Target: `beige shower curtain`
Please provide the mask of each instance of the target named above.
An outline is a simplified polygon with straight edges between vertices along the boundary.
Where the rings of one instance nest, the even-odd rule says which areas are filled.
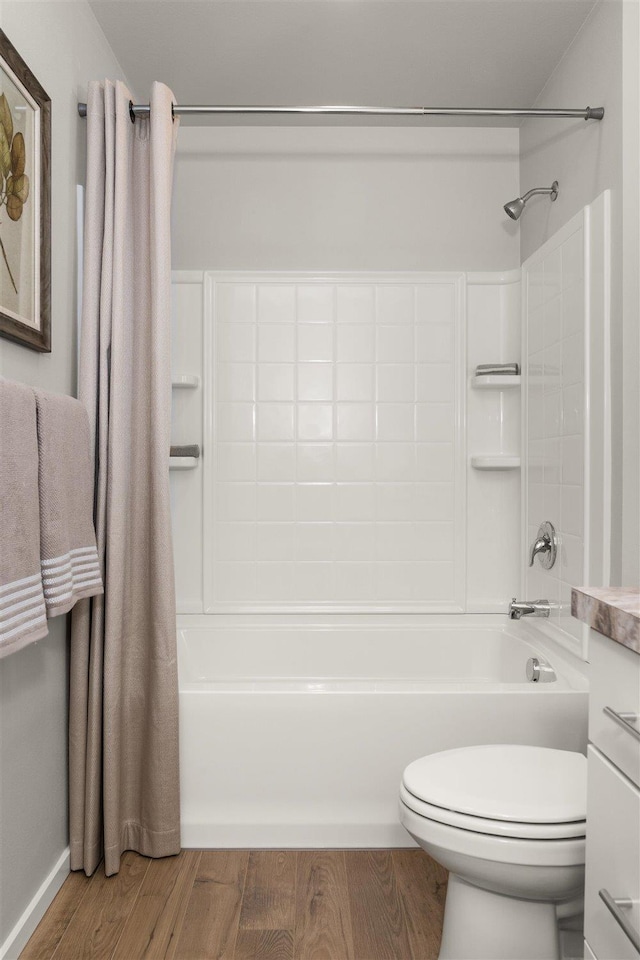
[[[130,93],[121,82],[91,83],[88,91],[87,166],[79,396],[89,410],[96,463],[96,530],[105,583],[105,596],[79,602],[72,616],[70,691],[70,797],[71,869],[93,873],[104,855],[106,875],[118,872],[121,853],[130,848],[153,858],[177,853],[180,849],[179,818],[178,724],[175,604],[168,477],[171,389],[170,362],[170,204],[177,121],[172,121],[172,92],[159,82],[152,86],[150,119],[129,119]]]

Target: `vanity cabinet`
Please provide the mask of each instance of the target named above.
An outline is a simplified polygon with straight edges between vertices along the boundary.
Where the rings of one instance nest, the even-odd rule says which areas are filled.
[[[589,639],[590,687],[586,864],[585,905],[585,959],[590,960],[638,960],[640,956],[640,726],[640,655],[632,649],[591,629]]]

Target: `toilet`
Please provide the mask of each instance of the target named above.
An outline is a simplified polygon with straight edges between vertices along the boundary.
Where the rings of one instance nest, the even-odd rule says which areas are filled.
[[[423,849],[450,872],[439,960],[559,960],[558,913],[579,912],[584,882],[586,807],[586,757],[574,752],[523,745],[478,745],[435,753],[414,761],[405,769],[400,789],[400,822]]]

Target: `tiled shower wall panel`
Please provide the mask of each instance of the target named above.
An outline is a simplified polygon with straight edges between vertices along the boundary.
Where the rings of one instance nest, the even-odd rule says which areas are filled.
[[[464,609],[464,275],[345,275],[324,279],[294,275],[207,274],[206,287],[206,369],[211,371],[205,394],[204,593],[205,610],[238,611],[281,609],[425,610],[456,611]]]
[[[194,271],[176,271],[172,279],[172,380],[178,383],[181,377],[197,378],[197,385],[189,388],[174,387],[172,391],[172,420],[171,443],[177,445],[203,444],[203,273]],[[170,470],[171,509],[177,608],[179,613],[203,613],[202,590],[203,537],[202,514],[203,478],[202,460],[198,460],[193,470]]]
[[[474,613],[506,613],[510,600],[520,589],[521,532],[520,528],[521,470],[477,470],[470,465],[473,455],[520,456],[521,389],[476,389],[474,373],[478,363],[521,362],[521,293],[520,270],[498,276],[471,274],[467,275],[467,335],[466,340],[467,388],[467,596],[466,611]]]
[[[585,267],[586,245],[585,222],[582,213],[525,263],[523,280],[526,286],[525,325],[527,348],[525,387],[527,399],[526,440],[528,447],[528,465],[526,489],[526,550],[533,543],[540,523],[548,519],[556,528],[560,545],[557,561],[552,569],[544,570],[537,561],[525,570],[525,594],[528,599],[544,598],[552,602],[552,615],[567,637],[566,645],[581,655],[583,648],[583,628],[570,614],[571,587],[585,583],[585,344],[588,334],[587,289]]]

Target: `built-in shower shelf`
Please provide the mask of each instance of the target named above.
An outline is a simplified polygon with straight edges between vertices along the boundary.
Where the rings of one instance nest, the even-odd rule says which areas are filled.
[[[521,383],[521,375],[493,375],[484,375],[474,376],[471,382],[474,389],[504,389],[520,387]]]
[[[470,459],[471,466],[477,470],[490,471],[502,471],[519,469],[521,464],[520,457],[500,454],[494,455],[486,455],[472,456]]]
[[[198,458],[194,457],[169,457],[169,470],[191,470],[196,468],[198,464]]]
[[[196,375],[180,375],[172,378],[172,387],[175,389],[194,389],[200,387],[200,378]]]

